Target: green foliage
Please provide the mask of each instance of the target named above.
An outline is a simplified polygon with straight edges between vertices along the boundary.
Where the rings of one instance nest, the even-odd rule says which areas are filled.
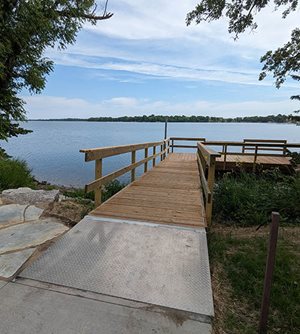
[[[104,187],[102,195],[102,200],[105,201],[124,188],[126,185],[117,180],[113,180]]]
[[[289,115],[277,114],[279,115],[257,116],[253,116],[230,118],[216,117],[196,115],[188,116],[183,115],[179,115],[167,116],[168,122],[204,122],[202,123],[211,122],[252,122],[256,123],[261,122],[267,122],[286,123],[290,122],[297,121],[293,115]],[[133,116],[109,117],[94,117],[87,119],[72,118],[60,119],[51,119],[48,121],[53,121],[57,120],[62,121],[78,121],[101,122],[165,122],[166,116],[162,115],[157,115],[151,114],[153,115]]]
[[[0,190],[3,190],[11,188],[26,187],[34,187],[34,180],[31,174],[31,172],[27,165],[25,161],[20,160],[16,159],[0,159]]]
[[[236,0],[227,1],[223,0],[202,0],[192,11],[187,14],[186,21],[188,25],[194,21],[198,24],[202,22],[208,22],[219,19],[225,16],[229,19],[228,28],[229,33],[235,34],[235,39],[248,28],[252,30],[257,29],[257,24],[255,21],[255,15],[271,5],[273,5],[275,11],[283,7],[282,17],[285,18],[291,13],[299,9],[299,0],[266,0],[262,1]],[[261,62],[264,63],[259,79],[262,80],[266,77],[267,72],[272,72],[278,89],[289,75],[294,80],[300,81],[300,29],[296,28],[291,33],[291,40],[282,47],[273,52],[269,51],[261,58]],[[292,99],[300,100],[300,95],[291,96]]]
[[[257,237],[245,238],[217,233],[209,233],[208,240],[210,259],[213,268],[217,263],[221,265],[225,273],[227,281],[223,284],[229,284],[231,289],[231,297],[233,301],[231,307],[227,308],[225,327],[221,329],[227,333],[257,333],[259,317],[259,312],[262,296],[264,274],[266,259],[267,242],[268,238]],[[300,291],[299,287],[300,277],[300,269],[299,248],[287,240],[280,238],[278,242],[275,269],[271,294],[271,302],[269,318],[269,329],[268,333],[279,333],[292,334],[299,333],[300,323],[300,317],[298,316],[300,312]]]
[[[232,174],[225,174],[216,184],[214,196],[214,219],[226,223],[233,223],[237,225],[246,226],[265,224],[269,221],[271,212],[278,211],[281,216],[282,222],[293,224],[300,224],[300,176],[286,176],[277,171],[266,171],[258,175],[242,173],[238,175]]]
[[[0,140],[5,140],[13,136],[28,133],[28,131],[20,127],[19,122],[25,121],[24,101],[17,96],[20,91],[27,89],[32,93],[39,93],[45,88],[46,77],[53,69],[53,62],[42,55],[47,47],[57,47],[64,49],[67,45],[75,42],[76,35],[86,21],[95,24],[97,20],[108,19],[112,14],[104,12],[102,16],[96,16],[94,12],[96,2],[92,0],[29,0],[25,1],[11,0],[1,0],[0,5],[0,127]]]
[[[124,184],[117,180],[113,180],[105,186],[103,187],[102,192],[102,201],[104,202],[123,188],[125,187],[125,184]],[[74,189],[70,190],[67,190],[62,193],[66,196],[72,198],[83,199],[94,200],[94,192],[85,193],[84,189]]]

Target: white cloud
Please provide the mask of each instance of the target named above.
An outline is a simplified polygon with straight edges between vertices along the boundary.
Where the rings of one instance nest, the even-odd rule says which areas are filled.
[[[280,11],[274,12],[271,7],[262,10],[257,17],[259,28],[254,32],[245,32],[236,43],[227,31],[227,23],[225,19],[217,22],[186,26],[185,21],[186,14],[197,4],[198,0],[178,1],[172,3],[161,0],[151,2],[144,0],[123,0],[109,3],[109,10],[115,13],[110,20],[99,22],[96,26],[86,25],[83,33],[80,33],[76,44],[62,52],[53,50],[49,50],[47,54],[59,65],[72,66],[102,70],[126,71],[141,74],[145,76],[167,77],[175,79],[196,81],[207,80],[219,81],[242,84],[269,85],[273,84],[271,79],[261,82],[257,80],[261,67],[259,63],[259,58],[266,50],[278,47],[289,39],[291,29],[299,24],[299,10],[282,20]],[[103,61],[104,57],[115,58],[108,62]],[[121,81],[126,82],[126,78],[122,77]]]
[[[169,115],[201,115],[230,117],[260,115],[279,114],[289,114],[298,107],[297,103],[292,101],[286,100],[274,102],[272,101],[250,101],[230,103],[221,101],[219,102],[213,102],[202,100],[198,100],[190,102],[174,103],[166,101],[141,99],[126,97],[117,97],[97,103],[93,103],[82,99],[71,99],[63,97],[47,96],[32,96],[24,98],[27,103],[26,108],[28,111],[28,118],[32,119],[36,119],[40,118],[44,119],[63,118],[85,118],[101,116],[108,116],[115,117],[129,115],[127,116],[156,114]]]

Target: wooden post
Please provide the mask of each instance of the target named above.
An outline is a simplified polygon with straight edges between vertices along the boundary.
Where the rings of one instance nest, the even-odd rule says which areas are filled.
[[[258,147],[259,146],[255,145],[255,149],[254,160],[253,167],[253,171],[254,173],[256,169],[257,155],[258,151]]]
[[[152,161],[152,164],[154,168],[156,163],[156,158],[154,157]],[[153,146],[153,155],[157,154],[156,153],[156,146]]]
[[[171,153],[170,152],[170,140],[168,140],[167,143],[167,154]]]
[[[148,162],[145,162],[144,167],[144,173],[146,173],[148,168]],[[148,156],[148,148],[145,148],[145,158],[149,157]]]
[[[227,151],[227,147],[228,147],[225,143],[224,147],[223,152],[224,150],[224,155],[223,170],[227,169],[226,168],[226,163]]]
[[[160,159],[162,162],[163,158],[163,153],[162,155],[163,149],[163,145],[160,145],[160,153],[161,151]]]
[[[102,177],[102,159],[99,159],[95,161],[95,179],[98,179]],[[102,191],[101,187],[94,191],[95,199],[95,206],[97,207],[101,205],[102,201]]]
[[[263,334],[267,332],[267,324],[268,316],[270,301],[270,297],[272,281],[275,264],[276,249],[277,243],[279,223],[279,219],[280,217],[278,212],[272,212],[272,220],[270,228],[269,244],[268,249],[266,268],[265,272],[264,285],[262,302],[261,309],[259,328],[259,334]]]
[[[172,138],[172,149],[171,151],[173,154],[174,150],[174,140]]]
[[[131,162],[133,165],[136,161],[136,151],[132,151],[131,154]],[[135,179],[135,167],[132,171],[131,169],[131,181],[132,183]]]
[[[168,121],[168,117],[166,117],[165,120],[165,126],[164,139],[168,138],[167,137],[167,129]]]
[[[206,208],[207,224],[209,225],[211,224],[212,214],[212,208],[213,196],[213,192],[215,177],[215,157],[210,157],[210,159],[208,167],[208,175],[207,180],[208,188],[211,193],[211,197],[206,203]]]

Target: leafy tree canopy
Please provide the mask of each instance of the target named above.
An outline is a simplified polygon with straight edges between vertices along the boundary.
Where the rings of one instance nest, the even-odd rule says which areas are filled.
[[[194,21],[198,24],[204,21],[210,22],[219,19],[224,16],[229,19],[228,32],[234,34],[235,39],[248,28],[253,30],[257,28],[257,24],[255,20],[255,15],[267,7],[273,4],[275,11],[280,8],[284,8],[282,14],[283,19],[287,17],[290,13],[299,9],[299,0],[233,0],[229,1],[223,0],[202,0],[192,11],[187,14],[186,22],[188,26]],[[291,33],[291,39],[286,44],[274,51],[268,51],[261,59],[263,66],[259,79],[263,80],[266,76],[268,72],[273,74],[277,89],[282,85],[288,76],[295,80],[300,81],[300,29],[296,28]],[[300,100],[300,94],[290,98]]]
[[[24,101],[18,95],[22,89],[27,89],[32,93],[40,93],[45,86],[47,76],[53,69],[53,62],[42,55],[47,47],[57,47],[63,50],[69,44],[74,43],[78,32],[86,21],[94,24],[98,21],[110,18],[112,14],[106,12],[107,0],[101,15],[97,15],[97,6],[95,0],[0,0],[0,140],[6,140],[10,137],[29,132],[21,127],[18,122],[25,121]]]

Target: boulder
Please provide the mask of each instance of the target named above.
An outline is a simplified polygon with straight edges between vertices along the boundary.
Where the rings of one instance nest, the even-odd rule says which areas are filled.
[[[24,187],[23,188],[13,189],[4,190],[1,195],[0,198],[3,202],[11,201],[17,204],[34,205],[45,208],[59,199],[59,190],[34,190],[30,188]]]

